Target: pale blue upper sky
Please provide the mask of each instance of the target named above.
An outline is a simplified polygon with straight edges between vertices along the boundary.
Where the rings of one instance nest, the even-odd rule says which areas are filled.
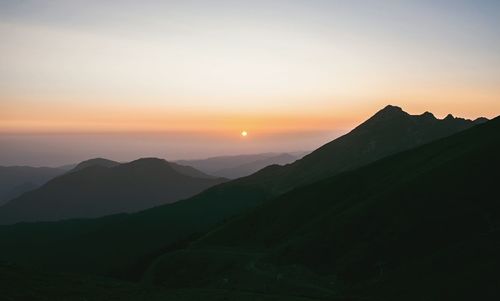
[[[77,132],[154,130],[229,131],[249,130],[251,134],[261,132],[305,131],[346,130],[388,103],[398,104],[411,113],[430,111],[441,117],[449,113],[470,118],[499,115],[500,108],[500,1],[424,0],[416,1],[322,1],[318,0],[296,1],[112,1],[30,0],[0,1],[0,132]]]

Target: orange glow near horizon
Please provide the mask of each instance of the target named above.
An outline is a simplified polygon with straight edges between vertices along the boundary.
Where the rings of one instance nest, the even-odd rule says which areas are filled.
[[[443,118],[450,113],[458,117],[473,119],[480,117],[494,118],[500,110],[500,106],[491,106],[495,109],[485,109],[469,103],[437,103],[430,106],[417,102],[402,104],[395,100],[383,100],[361,105],[357,103],[327,106],[320,108],[277,108],[270,110],[237,112],[227,109],[218,111],[207,109],[198,111],[194,109],[160,107],[156,108],[146,107],[107,106],[87,105],[83,106],[45,105],[37,105],[21,106],[17,104],[0,103],[0,133],[95,133],[118,132],[126,133],[143,132],[204,132],[214,135],[228,136],[244,127],[247,132],[266,134],[281,132],[307,131],[348,130],[354,127],[388,104],[400,106],[410,114],[420,114],[426,111],[434,113],[437,118]]]
[[[136,2],[125,5],[117,0],[104,5],[99,1],[47,3],[36,1],[48,10],[29,9],[30,4],[0,5],[0,54],[0,133],[204,132],[211,135],[230,136],[244,128],[254,136],[288,132],[349,130],[388,104],[397,105],[413,115],[429,111],[442,118],[447,114],[473,119],[481,116],[492,118],[500,113],[500,27],[491,25],[499,20],[492,9],[484,11],[484,15],[471,16],[469,7],[453,6],[458,11],[442,10],[429,3],[397,4],[391,0],[364,4],[364,9],[342,1],[276,1],[270,14],[270,4],[261,1],[188,4],[183,1],[169,1],[147,5]],[[126,22],[116,16],[118,11],[128,18]],[[75,16],[66,16],[61,12],[71,12]]]
[[[312,150],[352,129],[390,103],[413,115],[429,112],[442,119],[448,114],[469,119],[481,117],[494,118],[500,113],[500,2],[496,1],[363,1],[362,7],[355,1],[299,1],[293,0],[257,1],[65,1],[31,0],[27,1],[0,1],[0,164],[54,164],[74,162],[94,156],[108,156],[112,159],[129,160],[145,155],[169,158],[204,157],[212,155]]]

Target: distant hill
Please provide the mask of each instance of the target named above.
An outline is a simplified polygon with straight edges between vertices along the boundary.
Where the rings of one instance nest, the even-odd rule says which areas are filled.
[[[222,177],[234,179],[250,175],[263,168],[272,165],[283,165],[291,163],[299,159],[299,157],[286,153],[282,153],[269,157],[242,164],[234,167],[228,168],[223,169],[212,172],[212,174]]]
[[[311,297],[347,300],[442,300],[471,300],[480,295],[482,299],[495,300],[500,297],[498,271],[500,267],[499,245],[500,235],[500,196],[497,188],[500,163],[500,117],[487,123],[420,147],[385,158],[367,166],[335,176],[295,189],[216,229],[184,250],[168,253],[156,260],[148,276],[153,283],[174,287],[225,287],[237,291],[299,294]],[[220,284],[223,278],[230,279],[225,286]],[[203,274],[199,272],[200,267],[208,267]]]
[[[0,224],[13,223],[23,221],[45,221],[87,217],[94,217],[123,212],[133,212],[187,198],[217,184],[224,183],[225,179],[212,177],[190,167],[169,163],[164,160],[149,158],[122,164],[104,159],[96,159],[85,161],[77,165],[73,170],[50,181],[41,187],[12,200],[0,208]]]
[[[42,167],[16,166],[0,166],[0,205],[1,205],[14,198],[19,196],[25,192],[36,188],[44,184],[51,179],[62,174],[66,171],[58,168]]]
[[[233,179],[249,175],[267,166],[277,164],[281,165],[290,163],[304,156],[308,152],[296,152],[292,153],[269,153],[227,156],[222,156],[196,160],[182,160],[176,161],[177,163],[194,167],[209,174]]]
[[[85,168],[90,167],[96,166],[107,167],[114,167],[120,165],[120,163],[118,162],[103,158],[95,158],[87,160],[86,160],[79,163],[74,167],[69,170],[71,172],[79,171]]]
[[[0,236],[3,246],[0,250],[0,259],[4,259],[57,269],[125,275],[129,276],[150,257],[184,240],[188,240],[235,216],[247,211],[295,188],[351,170],[391,155],[464,130],[482,122],[478,122],[450,117],[440,121],[430,114],[410,115],[396,107],[388,106],[349,133],[327,144],[294,163],[283,166],[270,166],[254,174],[212,187],[199,194],[176,203],[161,206],[133,214],[111,216],[99,219],[50,223],[23,224],[7,227],[0,227]],[[31,255],[30,249],[38,249],[36,258]],[[120,250],[119,254],[114,250]]]
[[[235,167],[244,164],[271,157],[275,155],[274,153],[264,153],[260,154],[237,155],[229,156],[222,156],[212,157],[204,159],[181,160],[175,162],[183,165],[191,166],[197,169],[205,172],[210,173],[223,169]]]
[[[62,169],[66,171],[69,171],[74,168],[79,164],[75,163],[71,163],[73,164],[68,164],[59,166],[56,168],[61,169]]]
[[[196,178],[209,179],[214,179],[218,178],[220,179],[222,177],[218,177],[210,175],[209,175],[190,166],[183,165],[175,163],[169,162],[170,166],[175,170],[181,174],[192,177]]]

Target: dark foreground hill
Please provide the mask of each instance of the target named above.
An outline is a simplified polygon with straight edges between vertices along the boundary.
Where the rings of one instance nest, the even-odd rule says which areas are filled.
[[[319,300],[295,296],[233,291],[225,289],[169,289],[161,287],[116,280],[111,278],[62,273],[48,273],[38,270],[26,269],[11,265],[0,263],[0,285],[1,293],[0,300],[55,301],[78,301],[82,300],[95,301],[139,301],[143,300],[154,301],[225,301],[229,300],[248,301],[317,301]]]
[[[125,212],[133,212],[176,201],[192,196],[210,187],[225,181],[224,179],[211,177],[190,167],[184,166],[158,159],[151,158],[137,160],[129,163],[121,164],[113,161],[102,159],[95,159],[82,162],[69,172],[50,181],[46,184],[15,199],[0,208],[0,223],[4,224],[25,221],[41,221],[58,220],[71,218],[94,217]]]
[[[435,142],[378,161],[365,167],[338,175],[291,191],[220,227],[183,250],[166,254],[156,260],[144,277],[149,281],[171,287],[222,287],[235,290],[297,294],[325,298],[346,297],[363,300],[498,300],[500,283],[500,196],[497,186],[500,160],[500,117],[487,123]]]
[[[318,300],[497,300],[499,281],[497,272],[500,267],[500,210],[496,172],[500,166],[500,118],[441,140],[383,159],[364,167],[343,173],[291,191],[260,206],[221,226],[181,249],[166,251],[152,261],[143,276],[143,283],[152,283],[165,287],[166,291],[159,290],[152,296],[177,300],[281,300],[293,300],[292,296],[306,296]],[[105,237],[98,241],[92,236],[104,229],[112,229],[108,234],[133,234],[134,221],[122,215],[87,221],[68,221],[64,223],[41,223],[0,227],[0,237],[5,246],[1,252],[5,256],[5,249],[13,249],[13,240],[18,239],[16,248],[22,253],[32,242],[39,247],[46,243],[53,247],[52,264],[57,265],[62,254],[54,247],[64,248],[67,241],[47,241],[56,229],[62,234],[77,235],[84,245],[100,243],[101,252]],[[61,276],[32,274],[1,268],[0,272],[10,281],[9,288],[21,285],[19,290],[10,289],[7,296],[40,293],[57,298],[81,292],[81,296],[92,298],[89,292],[95,291],[97,296],[135,296],[139,293],[152,298],[151,293],[140,286],[100,279]],[[95,254],[72,253],[73,258],[92,264]],[[137,236],[129,237],[129,247],[141,243]],[[36,248],[37,256],[47,257],[45,248]],[[132,223],[131,228],[124,228],[120,220]]]
[[[18,166],[0,166],[0,205],[4,205],[3,204],[27,191],[32,190],[44,184],[51,179],[64,173],[66,171],[60,168],[40,167]]]
[[[290,165],[268,167],[250,176],[215,186],[189,199],[128,215],[125,214],[90,220],[73,220],[55,223],[22,224],[0,227],[0,239],[3,245],[0,251],[0,258],[26,265],[40,266],[55,270],[78,271],[125,276],[137,276],[151,258],[163,252],[180,246],[228,219],[260,204],[286,191],[314,180],[323,179],[374,161],[397,152],[411,148],[473,126],[476,122],[450,117],[440,121],[429,114],[416,116],[410,115],[396,107],[388,106],[351,132],[329,143],[300,160]],[[37,257],[32,256],[33,249],[37,249]]]

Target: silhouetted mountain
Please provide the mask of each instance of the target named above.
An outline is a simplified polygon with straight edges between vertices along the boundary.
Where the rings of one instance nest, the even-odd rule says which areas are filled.
[[[161,206],[130,215],[119,215],[93,220],[70,221],[55,223],[42,223],[4,227],[0,227],[0,239],[4,245],[0,252],[0,258],[70,271],[80,271],[117,274],[123,275],[140,266],[151,256],[182,241],[207,231],[218,224],[294,188],[316,180],[323,179],[356,168],[400,151],[414,147],[473,126],[474,122],[461,119],[438,120],[428,114],[413,116],[403,112],[400,108],[388,106],[351,132],[329,143],[294,163],[284,166],[270,166],[252,175],[215,186],[191,198],[172,204]],[[33,259],[29,250],[34,248],[38,250],[37,257]]]
[[[83,161],[70,170],[70,172],[74,172],[77,171],[93,166],[110,167],[114,167],[120,164],[119,162],[118,162],[103,158],[93,158],[95,159],[91,159]]]
[[[142,278],[143,282],[181,289],[183,293],[211,290],[254,293],[254,297],[292,295],[308,296],[317,300],[471,300],[480,295],[483,299],[498,300],[498,247],[500,219],[500,205],[496,188],[496,171],[500,166],[500,117],[490,122],[420,147],[396,154],[368,165],[290,191],[222,225],[193,242],[179,246],[167,245],[156,251],[152,248],[163,237],[174,236],[179,229],[171,227],[173,218],[178,226],[193,204],[201,205],[202,216],[211,216],[200,195],[192,199],[130,215],[119,215],[91,220],[73,220],[55,223],[20,224],[0,227],[0,236],[3,246],[0,250],[0,258],[21,261],[26,264],[64,269],[70,264],[82,271],[96,271],[95,263],[101,264],[101,272],[108,273],[118,264],[133,260],[135,252],[154,251],[148,255],[157,259],[146,262],[148,267]],[[204,223],[193,219],[191,223],[195,228]],[[216,194],[221,189],[215,187],[208,190]],[[178,299],[189,298],[179,292]],[[228,187],[232,182],[221,185]]]
[[[144,300],[161,301],[219,301],[226,300],[249,301],[319,301],[316,299],[311,299],[304,297],[291,296],[287,294],[280,296],[273,294],[268,295],[260,293],[229,291],[231,290],[184,289],[174,290],[160,287],[103,277],[65,273],[49,273],[35,269],[29,269],[9,264],[0,264],[1,293],[0,300],[7,301],[29,300],[34,301],[50,301],[54,300],[63,301],[89,300],[96,301],[108,301],[112,300],[127,301],[140,301]]]
[[[219,177],[209,175],[194,168],[190,166],[182,165],[170,162],[170,166],[178,172],[184,175],[196,178],[214,179]]]
[[[58,169],[62,169],[66,171],[69,171],[73,169],[79,164],[75,163],[72,163],[74,164],[70,164],[62,165],[57,167]]]
[[[265,153],[257,154],[226,156],[222,156],[196,160],[179,160],[177,163],[190,166],[209,174],[233,179],[240,177],[247,176],[264,167],[275,164],[288,164],[304,156],[308,152],[295,152],[292,154]]]
[[[319,179],[358,167],[395,153],[418,146],[463,130],[484,122],[483,118],[475,121],[452,117],[441,120],[434,117],[431,113],[427,112],[420,115],[410,115],[398,107],[389,105],[347,134],[321,147],[293,164],[280,168],[270,167],[257,173],[251,177],[268,178],[277,194],[285,192],[294,187],[314,182]]]
[[[51,179],[65,172],[64,170],[56,168],[42,167],[16,166],[10,166],[8,167],[0,166],[0,205],[1,205],[27,191],[31,190],[44,184]]]
[[[263,168],[272,165],[283,165],[291,163],[300,158],[287,153],[283,153],[270,157],[253,161],[248,163],[242,164],[234,167],[228,168],[223,169],[212,172],[212,174],[222,177],[233,179],[242,177],[250,175]]]
[[[0,208],[0,223],[13,223],[21,221],[34,221],[57,220],[70,218],[93,217],[117,213],[137,211],[189,197],[226,180],[208,176],[192,168],[169,163],[164,160],[149,158],[122,164],[104,159],[95,159],[82,162],[70,172],[56,178],[39,188],[14,199]]]
[[[39,187],[41,185],[37,185],[31,182],[25,182],[17,186],[13,187],[9,190],[5,191],[3,194],[3,199],[1,203],[0,201],[0,206],[17,197],[28,191],[33,190]]]
[[[219,285],[224,277],[232,280],[223,287],[233,290],[297,294],[320,298],[335,298],[341,295],[348,300],[472,300],[479,296],[485,300],[496,300],[500,297],[498,271],[500,267],[499,245],[500,237],[500,197],[497,189],[500,161],[500,117],[487,123],[444,139],[380,160],[370,165],[293,190],[220,227],[184,249],[158,258],[147,274],[149,281],[171,287],[211,287]],[[211,267],[199,274],[199,267]]]

